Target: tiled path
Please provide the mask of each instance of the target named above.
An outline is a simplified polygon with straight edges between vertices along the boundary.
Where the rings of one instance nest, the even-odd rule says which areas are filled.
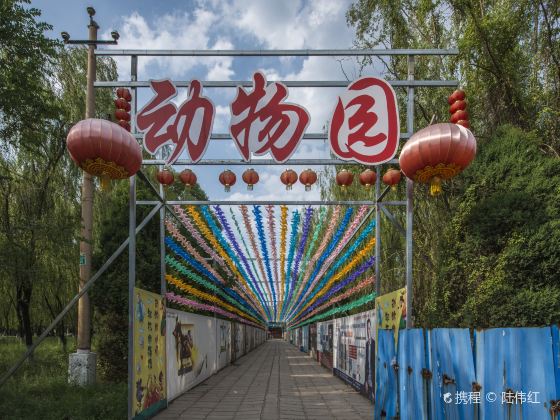
[[[282,419],[373,419],[373,406],[369,401],[317,363],[309,356],[299,351],[293,346],[281,340],[270,340],[218,373],[172,402],[167,409],[158,415],[155,419],[209,419],[239,419],[246,420],[261,419],[265,420]]]

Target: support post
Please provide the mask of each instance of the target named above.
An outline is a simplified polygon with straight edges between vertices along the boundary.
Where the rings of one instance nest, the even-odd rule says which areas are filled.
[[[136,238],[135,234],[136,226],[136,175],[130,177],[129,192],[129,271],[128,294],[128,407],[127,418],[131,420],[134,403],[134,387],[133,380],[134,358],[134,335],[133,331],[134,315],[134,292],[136,276]],[[136,131],[135,121],[137,106],[136,88],[133,88],[131,110],[131,129],[133,133]],[[137,56],[131,56],[131,79],[135,80],[137,76]]]
[[[378,297],[381,293],[380,259],[381,246],[380,241],[381,219],[379,199],[380,195],[381,172],[379,167],[377,165],[376,170],[375,201],[376,199],[375,210],[376,227],[375,234],[376,241],[375,246],[375,288],[376,294]]]
[[[129,271],[128,294],[128,419],[131,419],[134,393],[133,382],[134,353],[133,350],[134,346],[133,339],[134,305],[134,291],[136,275],[136,262],[135,258],[136,250],[136,238],[135,234],[136,226],[136,176],[130,177],[129,196]]]
[[[413,318],[414,314],[413,309],[413,199],[414,185],[413,181],[407,178],[406,183],[406,293],[407,291],[406,300],[407,311],[406,324],[406,328],[413,328]],[[414,87],[407,87],[407,133],[412,134],[414,130]],[[412,55],[408,55],[408,80],[414,80],[415,57]]]
[[[69,356],[68,382],[76,385],[85,386],[94,384],[96,379],[96,354],[91,352],[91,313],[89,295],[84,293],[78,303],[77,344],[77,351]],[[81,215],[82,221],[80,247],[80,276],[79,285],[80,291],[91,278],[93,213],[94,185],[93,176],[83,171],[81,202]],[[96,70],[95,41],[97,41],[97,32],[99,27],[93,19],[93,15],[90,12],[90,22],[88,26],[89,36],[87,74],[86,107],[86,113],[85,118],[95,118],[95,95],[94,84],[96,77]]]

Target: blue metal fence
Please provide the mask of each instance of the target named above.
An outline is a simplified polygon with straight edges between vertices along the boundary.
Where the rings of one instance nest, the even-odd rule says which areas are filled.
[[[560,419],[560,342],[558,326],[543,328],[502,328],[477,331],[472,335],[468,329],[437,329],[426,331],[419,329],[404,330],[399,333],[398,345],[396,350],[392,331],[379,331],[377,347],[376,372],[375,419],[402,419],[513,420],[520,419],[529,420]]]

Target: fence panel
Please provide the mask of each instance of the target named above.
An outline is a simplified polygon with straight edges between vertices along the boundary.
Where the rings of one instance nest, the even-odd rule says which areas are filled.
[[[397,382],[397,375],[394,366],[396,362],[396,351],[395,347],[394,334],[392,330],[378,330],[377,356],[376,359],[376,386],[375,403],[374,418],[379,419],[383,418],[392,419],[396,417],[397,411],[397,395],[398,391]]]
[[[555,400],[556,392],[556,385],[554,376],[551,372],[554,366],[551,327],[544,328],[500,328],[476,332],[476,342],[477,354],[476,361],[478,382],[482,387],[482,393],[485,397],[480,407],[482,418],[497,420],[503,419],[512,420],[518,419],[531,420],[537,420],[551,418],[550,409],[551,400]]]
[[[553,346],[553,359],[555,376],[556,388],[556,400],[560,400],[560,337],[559,326],[555,325],[551,327]]]
[[[469,329],[446,329],[442,328],[429,331],[428,336],[428,341],[430,368],[432,374],[431,385],[431,419],[436,420],[450,419],[465,420],[477,419],[478,405],[467,399],[472,396],[472,385],[475,380],[475,375],[473,355]]]
[[[427,382],[423,377],[423,370],[428,368],[425,348],[424,331],[421,329],[411,329],[399,331],[398,349],[399,403],[400,418],[404,420],[421,420],[428,419],[428,407],[429,395]]]

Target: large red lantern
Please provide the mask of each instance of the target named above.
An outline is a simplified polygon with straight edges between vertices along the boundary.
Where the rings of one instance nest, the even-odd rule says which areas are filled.
[[[197,177],[195,173],[191,170],[189,169],[185,169],[180,173],[179,178],[182,183],[186,186],[190,187],[195,185],[197,181]]]
[[[101,178],[102,184],[105,188],[111,179],[125,179],[135,174],[140,168],[142,161],[141,147],[131,133],[114,123],[103,119],[86,119],[75,124],[69,132],[67,138],[67,148],[72,159],[86,172]]]
[[[287,169],[281,174],[280,178],[282,183],[286,186],[286,190],[291,190],[293,185],[297,182],[298,178],[298,177],[297,173],[293,170],[291,169]]]
[[[228,192],[230,191],[230,187],[234,185],[236,182],[236,176],[231,170],[227,169],[226,168],[219,176],[219,180],[221,184],[225,186],[225,191]]]
[[[341,171],[337,173],[336,178],[336,183],[343,188],[345,188],[351,185],[353,181],[353,174],[349,171],[346,169],[342,169]]]
[[[306,169],[300,174],[299,179],[300,182],[305,185],[305,189],[306,191],[310,191],[311,187],[317,180],[317,176],[316,172],[311,169]]]
[[[387,185],[391,187],[393,191],[394,190],[396,189],[396,185],[400,182],[401,178],[401,172],[397,169],[391,168],[386,171],[382,178],[382,182]]]
[[[249,190],[253,190],[253,186],[259,181],[259,176],[257,172],[254,169],[250,168],[245,171],[242,175],[243,182],[244,181],[247,185],[247,189]]]
[[[441,181],[455,176],[468,166],[474,158],[476,153],[476,140],[470,130],[458,124],[443,123],[429,126],[417,132],[407,141],[400,154],[399,161],[403,173],[409,178],[415,181],[431,184],[430,192],[433,196],[441,193]]]
[[[166,168],[162,170],[157,172],[156,177],[159,183],[165,186],[168,186],[174,183],[174,176],[173,172]]]
[[[359,176],[359,180],[361,184],[367,188],[371,187],[375,183],[377,178],[376,173],[376,172],[370,169],[365,169]]]

